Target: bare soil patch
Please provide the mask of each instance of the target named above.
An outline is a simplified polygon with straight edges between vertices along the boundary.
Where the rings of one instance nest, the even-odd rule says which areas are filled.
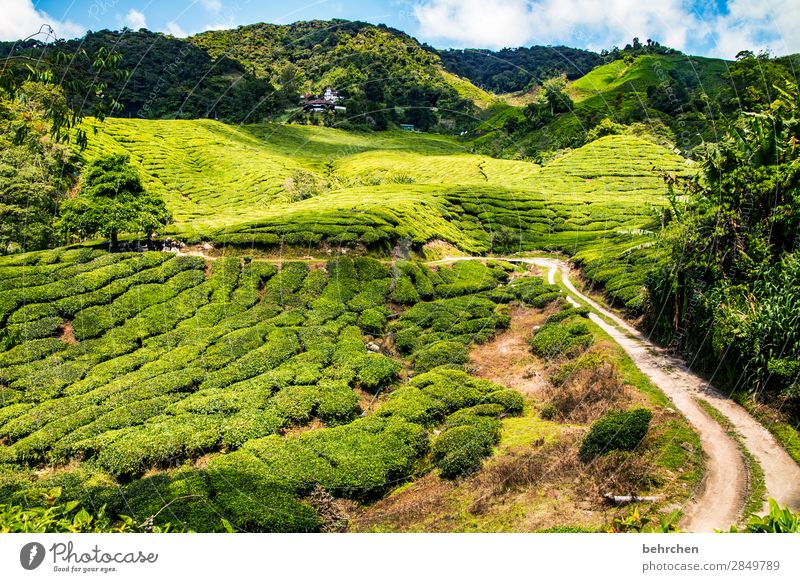
[[[58,328],[58,338],[68,344],[73,345],[79,343],[74,333],[72,322],[66,319]]]
[[[547,385],[542,366],[530,352],[527,341],[534,327],[543,323],[546,316],[541,310],[527,307],[516,306],[510,312],[511,322],[509,328],[496,335],[494,339],[484,344],[474,346],[469,356],[475,376],[489,380],[532,396],[541,394]]]

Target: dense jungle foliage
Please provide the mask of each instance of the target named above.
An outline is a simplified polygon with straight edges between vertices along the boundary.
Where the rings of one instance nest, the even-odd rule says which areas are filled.
[[[760,95],[752,85],[742,96],[755,110],[743,112],[728,135],[717,144],[708,145],[699,158],[700,172],[691,180],[674,183],[684,189],[686,196],[673,195],[671,207],[665,211],[666,227],[661,235],[669,257],[648,281],[651,321],[658,336],[682,350],[693,365],[708,372],[714,381],[736,391],[754,392],[768,398],[785,398],[796,413],[800,395],[800,264],[797,253],[800,242],[800,129],[797,89],[772,62],[766,66],[742,71],[764,75],[762,82],[771,86],[773,100],[767,103],[769,93]]]

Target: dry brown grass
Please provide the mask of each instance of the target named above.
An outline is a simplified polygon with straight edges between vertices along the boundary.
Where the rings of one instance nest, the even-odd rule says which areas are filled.
[[[582,463],[578,458],[579,439],[574,436],[556,443],[513,453],[499,458],[474,478],[474,487],[477,493],[468,511],[477,515],[484,514],[504,496],[527,490],[541,490],[545,492],[567,488],[572,490],[575,498],[580,499],[591,506],[599,508],[606,504],[604,495],[637,495],[653,486],[650,464],[637,453],[613,453],[601,457],[589,464]]]
[[[599,457],[592,462],[587,471],[587,485],[592,489],[588,492],[600,497],[607,495],[637,495],[651,488],[653,484],[652,470],[648,461],[638,453],[622,452],[612,452],[612,453]]]
[[[584,469],[577,456],[578,445],[574,434],[558,442],[545,446],[543,440],[536,443],[531,447],[499,457],[475,478],[476,484],[485,494],[480,496],[477,501],[532,487],[551,486],[572,482]]]
[[[378,527],[384,528],[389,525],[392,530],[401,531],[420,526],[435,513],[448,512],[453,509],[453,501],[450,496],[457,486],[455,482],[441,480],[436,473],[432,472],[419,479],[402,492],[389,496],[362,510],[359,514],[351,520],[353,528],[357,531],[363,531]]]
[[[580,368],[568,376],[560,386],[550,386],[547,391],[548,402],[555,409],[560,420],[576,423],[587,424],[597,419],[612,408],[619,408],[630,400],[630,391],[623,382],[617,366],[612,362],[604,362],[589,368]]]
[[[323,488],[317,485],[306,500],[316,512],[322,521],[321,531],[324,533],[342,533],[348,530],[351,512],[353,508],[353,502],[336,498]]]

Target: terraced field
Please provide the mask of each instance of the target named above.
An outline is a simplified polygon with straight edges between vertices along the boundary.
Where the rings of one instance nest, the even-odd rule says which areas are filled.
[[[692,170],[682,158],[656,144],[633,136],[609,136],[560,156],[543,167],[524,161],[501,160],[468,153],[458,141],[441,136],[398,132],[362,134],[331,129],[289,125],[229,126],[211,121],[154,121],[107,119],[87,155],[120,150],[130,151],[149,188],[163,195],[175,217],[172,233],[189,241],[209,240],[215,243],[261,249],[354,247],[385,254],[403,240],[418,253],[430,241],[443,240],[469,253],[562,250],[586,264],[588,276],[607,286],[614,298],[635,310],[640,299],[643,271],[638,266],[653,264],[648,251],[657,209],[663,206],[666,190],[658,172],[686,173]]]
[[[223,531],[226,521],[241,530],[302,531],[319,529],[319,516],[302,500],[319,486],[339,497],[365,501],[377,497],[415,473],[428,448],[433,429],[475,424],[484,447],[495,439],[497,415],[522,411],[522,396],[462,371],[471,342],[487,340],[510,321],[503,305],[513,301],[543,306],[560,295],[539,278],[508,280],[511,264],[467,262],[435,272],[415,262],[399,261],[390,268],[374,259],[344,257],[313,268],[302,262],[283,263],[280,269],[269,263],[229,257],[206,263],[203,259],[156,252],[138,254],[76,249],[44,252],[0,258],[0,341],[0,500],[36,506],[53,487],[62,487],[63,499],[75,499],[94,509],[106,503],[113,512],[143,521],[174,499],[158,520],[201,531]]]

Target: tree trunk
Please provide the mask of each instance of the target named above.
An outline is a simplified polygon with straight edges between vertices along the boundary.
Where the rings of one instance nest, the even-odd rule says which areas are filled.
[[[117,229],[111,229],[110,232],[110,250],[112,251],[116,251],[118,244],[118,234],[116,230]]]

